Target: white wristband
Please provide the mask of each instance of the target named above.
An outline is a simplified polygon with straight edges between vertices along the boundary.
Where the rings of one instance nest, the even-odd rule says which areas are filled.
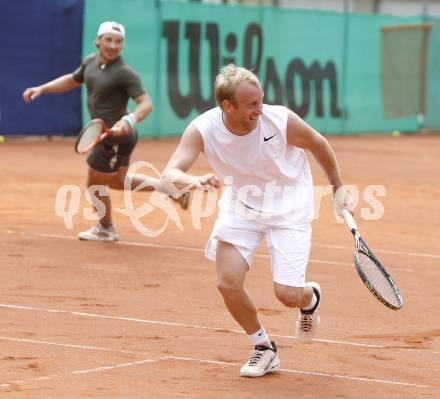
[[[128,124],[132,129],[136,126],[137,120],[136,115],[133,113],[128,114],[130,115],[126,115],[121,118],[121,120],[122,120],[128,123]]]

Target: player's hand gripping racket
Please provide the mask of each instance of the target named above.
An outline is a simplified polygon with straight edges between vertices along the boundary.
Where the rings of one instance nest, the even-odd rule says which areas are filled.
[[[361,237],[356,224],[351,214],[346,209],[342,209],[342,214],[346,224],[354,236],[355,242],[355,248],[353,253],[354,263],[359,275],[366,286],[377,299],[386,306],[392,309],[397,310],[403,306],[403,299],[396,284],[393,279],[376,257],[373,254],[365,242]]]
[[[75,147],[75,151],[79,154],[83,154],[87,152],[100,142],[111,135],[111,131],[108,129],[103,120],[99,119],[93,119],[82,129],[78,136]]]

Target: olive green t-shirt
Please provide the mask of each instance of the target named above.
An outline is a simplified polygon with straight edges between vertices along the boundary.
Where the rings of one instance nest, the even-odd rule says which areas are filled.
[[[73,76],[74,80],[80,83],[85,83],[87,88],[87,102],[89,113],[92,118],[99,118],[103,120],[108,127],[112,127],[123,116],[128,113],[127,107],[129,98],[135,99],[137,97],[146,93],[138,75],[120,56],[113,63],[106,65],[102,70],[99,60],[99,53],[94,53],[87,56],[83,61],[80,67],[73,72]]]

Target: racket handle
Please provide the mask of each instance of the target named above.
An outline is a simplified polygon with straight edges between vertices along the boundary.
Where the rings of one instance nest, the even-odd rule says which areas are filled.
[[[99,137],[98,143],[99,142],[100,142],[106,138],[110,136],[111,136],[111,131],[109,130],[105,130]]]
[[[342,209],[342,215],[347,226],[350,230],[351,231],[355,230],[357,231],[358,229],[356,224],[352,216],[348,210],[344,209]]]

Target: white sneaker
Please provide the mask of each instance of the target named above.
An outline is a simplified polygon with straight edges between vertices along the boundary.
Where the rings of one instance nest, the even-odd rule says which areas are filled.
[[[240,372],[240,376],[245,377],[259,377],[276,370],[280,368],[280,363],[275,342],[271,341],[272,348],[262,345],[256,345],[255,349],[248,362],[242,366]]]
[[[79,240],[96,241],[118,241],[118,236],[113,227],[105,228],[99,222],[97,225],[84,232],[80,232],[78,235]]]
[[[299,341],[306,342],[310,342],[314,336],[319,325],[320,324],[319,307],[321,300],[321,289],[318,283],[314,282],[310,282],[305,284],[312,287],[317,298],[317,302],[313,309],[306,311],[302,309],[299,310],[298,316],[296,324],[296,336]]]
[[[175,198],[171,196],[171,199],[179,204],[182,210],[187,210],[189,206],[191,199],[192,193],[191,191],[187,191],[179,197],[177,198]]]

